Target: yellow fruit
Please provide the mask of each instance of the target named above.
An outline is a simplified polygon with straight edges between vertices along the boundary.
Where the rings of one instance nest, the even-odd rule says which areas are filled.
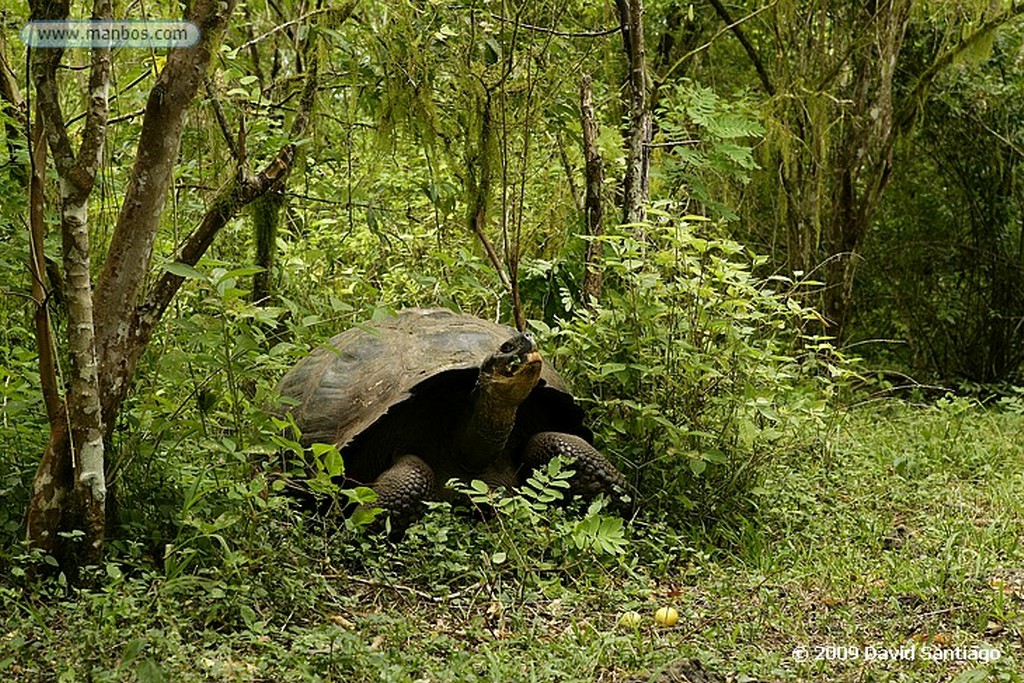
[[[638,613],[634,611],[629,611],[622,614],[619,619],[619,625],[628,628],[636,628],[642,623],[642,616]]]
[[[655,614],[655,622],[661,626],[674,626],[678,621],[678,614],[677,610],[671,607],[662,607],[657,610]]]

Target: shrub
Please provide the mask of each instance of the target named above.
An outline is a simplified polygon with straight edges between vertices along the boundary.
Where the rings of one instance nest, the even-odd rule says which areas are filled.
[[[555,328],[537,325],[554,338],[556,361],[574,381],[577,395],[590,406],[591,420],[602,446],[617,456],[640,490],[642,502],[677,516],[679,523],[697,516],[715,521],[746,506],[772,453],[796,446],[796,437],[807,425],[819,425],[824,418],[824,396],[819,387],[808,391],[813,379],[808,363],[821,348],[800,337],[801,325],[816,314],[791,296],[795,284],[781,277],[761,279],[751,273],[762,261],[736,242],[699,236],[694,227],[710,225],[698,216],[679,219],[658,210],[648,225],[627,227],[603,236],[605,290],[603,300],[559,322]]]

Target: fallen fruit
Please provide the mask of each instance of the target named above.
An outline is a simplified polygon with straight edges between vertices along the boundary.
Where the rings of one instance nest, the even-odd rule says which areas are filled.
[[[677,610],[671,607],[662,607],[657,610],[655,614],[655,622],[661,626],[674,626],[678,621],[678,614]]]
[[[637,612],[633,611],[629,611],[622,614],[619,619],[618,625],[629,628],[635,628],[641,624],[642,620],[642,616]]]

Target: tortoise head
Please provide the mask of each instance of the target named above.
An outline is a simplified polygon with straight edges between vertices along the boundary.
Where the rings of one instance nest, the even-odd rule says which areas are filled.
[[[509,404],[517,405],[526,399],[537,383],[542,370],[542,360],[533,337],[527,333],[521,333],[505,341],[498,350],[484,360],[479,371],[478,385],[493,396]]]

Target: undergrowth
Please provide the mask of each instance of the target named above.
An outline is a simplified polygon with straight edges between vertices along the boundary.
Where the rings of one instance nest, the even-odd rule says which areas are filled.
[[[1024,576],[1021,488],[1024,453],[1017,436],[1024,425],[1019,415],[952,398],[923,408],[890,402],[850,411],[828,450],[795,452],[767,472],[756,514],[722,544],[639,517],[621,526],[606,547],[573,537],[590,516],[605,519],[598,508],[541,501],[565,472],[555,466],[533,494],[499,499],[468,486],[463,491],[492,511],[484,521],[469,508],[438,504],[399,542],[297,512],[280,499],[241,492],[233,525],[194,530],[158,556],[139,543],[117,542],[88,587],[74,589],[32,571],[42,559],[22,550],[5,551],[0,597],[8,608],[0,616],[0,672],[6,681],[163,680],[597,681],[670,680],[661,673],[695,658],[706,673],[750,681],[1020,681]],[[917,649],[914,660],[867,661],[868,648]],[[676,627],[657,627],[652,615],[659,606],[673,606],[681,616]],[[173,571],[167,556],[201,547],[198,560]],[[938,662],[923,657],[928,648],[961,652],[959,660]],[[967,659],[966,652],[999,652],[991,663]],[[815,662],[794,659],[798,646],[823,656]],[[831,646],[846,648],[846,659],[824,659]],[[638,624],[620,622],[627,611],[642,615]]]

